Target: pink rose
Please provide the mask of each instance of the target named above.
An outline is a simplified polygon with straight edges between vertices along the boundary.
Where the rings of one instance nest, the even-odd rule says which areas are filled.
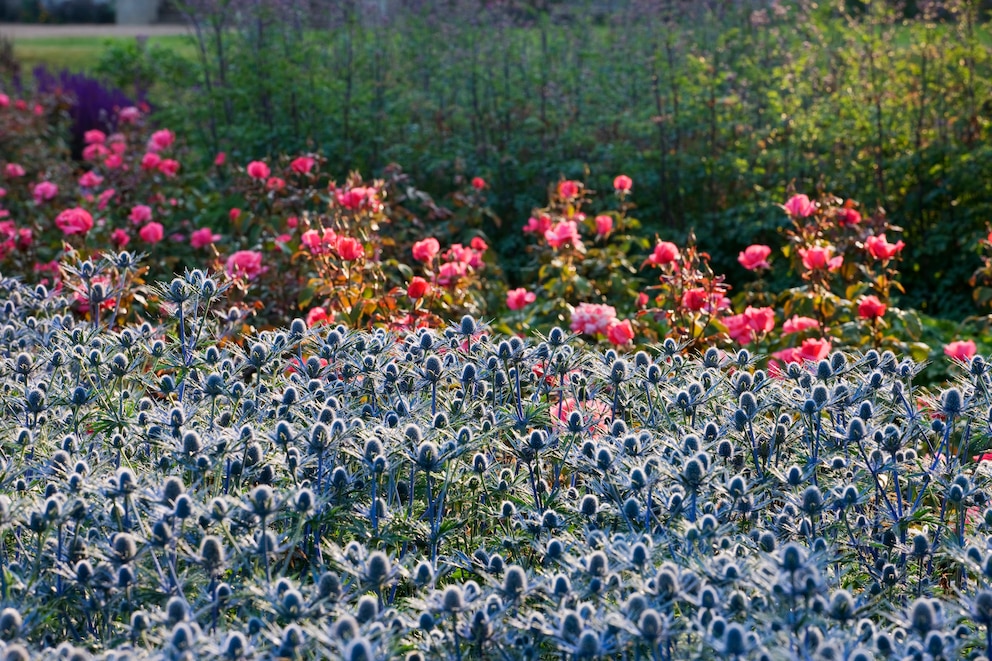
[[[82,156],[85,161],[94,161],[111,153],[109,149],[102,143],[94,143],[88,145],[83,149]]]
[[[251,281],[263,272],[262,261],[262,255],[260,252],[248,250],[242,250],[234,253],[227,259],[225,267],[227,273],[234,278],[244,278]]]
[[[746,269],[752,271],[760,269],[768,269],[770,266],[767,260],[771,253],[771,248],[765,245],[755,244],[748,247],[738,255],[738,262]]]
[[[862,216],[858,211],[852,208],[842,208],[837,211],[836,217],[839,225],[844,226],[852,226],[861,222]]]
[[[293,160],[290,165],[292,171],[298,174],[309,174],[315,165],[316,161],[312,157],[306,156],[302,156]]]
[[[123,108],[119,111],[118,116],[121,122],[127,124],[135,124],[141,116],[139,109],[133,106]]]
[[[559,183],[558,188],[558,192],[561,197],[567,200],[571,199],[577,196],[579,191],[579,182],[570,180],[566,180]]]
[[[613,306],[598,304],[580,303],[573,311],[570,325],[570,329],[576,332],[593,336],[600,335],[605,335],[616,320],[616,310]]]
[[[58,193],[58,188],[56,184],[48,181],[43,181],[36,185],[33,190],[33,195],[35,203],[39,205],[46,201],[49,201],[56,197]]]
[[[581,250],[582,244],[576,221],[561,221],[544,232],[544,236],[550,246],[556,249],[569,244],[576,248]]]
[[[219,240],[222,236],[214,234],[210,228],[202,228],[192,232],[190,239],[190,244],[194,249],[198,249],[206,247]]]
[[[551,228],[552,222],[551,218],[543,214],[536,218],[531,216],[522,231],[525,233],[535,233],[543,236],[545,232]]]
[[[94,222],[91,214],[83,208],[75,207],[63,211],[55,218],[55,225],[67,235],[76,234],[85,234],[93,227]]]
[[[680,255],[677,247],[674,243],[662,241],[656,245],[651,256],[645,261],[655,266],[664,266],[674,262],[679,259]]]
[[[869,236],[864,243],[865,248],[873,258],[884,261],[889,260],[901,251],[905,245],[903,241],[899,240],[894,244],[888,243],[884,233],[876,236]]]
[[[486,188],[486,181],[481,177],[476,176],[471,180],[471,184],[474,189],[480,191]]]
[[[801,332],[808,329],[817,329],[820,325],[817,320],[809,317],[794,315],[791,319],[787,320],[783,323],[782,331],[783,335]]]
[[[274,190],[276,191],[284,189],[286,185],[285,181],[281,178],[277,177],[270,177],[266,182],[266,186],[267,190]]]
[[[605,215],[597,215],[594,220],[595,223],[597,236],[604,237],[608,235],[613,230],[613,220],[611,216]]]
[[[841,266],[843,262],[843,256],[833,256],[834,246],[828,246],[824,247],[818,246],[814,246],[808,249],[800,248],[798,252],[802,258],[802,262],[805,268],[810,271],[825,269],[832,272],[838,270]]]
[[[143,241],[153,244],[161,241],[164,236],[164,228],[160,223],[154,222],[150,222],[139,229],[139,235]]]
[[[5,173],[8,178],[17,178],[21,177],[25,175],[25,169],[21,165],[14,163],[8,163],[5,168]]]
[[[158,170],[165,175],[169,177],[175,176],[178,172],[180,167],[180,163],[173,159],[163,159],[158,166]]]
[[[628,176],[621,174],[614,178],[613,184],[616,191],[620,193],[626,193],[630,191],[632,187],[632,179]]]
[[[123,164],[123,159],[120,155],[114,154],[109,154],[104,160],[103,164],[107,169],[112,170],[120,168]]]
[[[337,239],[335,249],[340,258],[345,261],[354,261],[364,256],[364,245],[356,238],[342,236]]]
[[[462,278],[468,273],[468,265],[461,262],[447,262],[440,265],[438,276],[438,282],[441,286],[448,287],[453,287]]]
[[[153,152],[147,152],[142,156],[141,165],[142,169],[149,171],[157,169],[162,160],[158,154]]]
[[[425,263],[431,262],[441,249],[437,238],[429,237],[420,241],[414,243],[412,247],[412,253],[415,260]]]
[[[325,322],[329,321],[331,318],[324,307],[314,307],[307,313],[306,320],[307,326],[311,328]]]
[[[214,160],[214,165],[218,167],[223,166],[226,162],[226,152],[218,152]]]
[[[152,219],[152,208],[146,205],[137,205],[132,208],[128,218],[136,225],[144,223]]]
[[[106,141],[106,134],[102,131],[94,129],[93,130],[89,130],[84,133],[84,143],[88,145],[101,144]]]
[[[955,341],[948,344],[944,347],[944,353],[951,358],[963,362],[967,362],[976,354],[977,350],[975,342],[971,340],[965,340],[961,341]]]
[[[93,188],[98,186],[103,182],[103,177],[91,170],[81,176],[78,181],[79,185],[84,188]]]
[[[803,341],[801,345],[795,349],[795,355],[797,360],[808,361],[816,361],[824,359],[829,353],[831,349],[831,345],[829,341],[825,339],[810,338]]]
[[[630,344],[635,336],[631,320],[627,319],[622,321],[616,321],[610,325],[607,331],[607,339],[613,344],[617,346],[624,346]]]
[[[172,145],[175,139],[175,134],[171,131],[167,129],[165,129],[154,132],[149,140],[148,146],[148,150],[156,152],[165,150]]]
[[[113,231],[110,236],[111,241],[117,250],[121,250],[130,242],[130,238],[125,230],[118,228]]]
[[[882,303],[876,296],[872,295],[863,297],[858,306],[858,310],[859,316],[863,319],[876,319],[884,316],[887,309],[886,304]]]
[[[252,161],[247,165],[246,170],[247,174],[252,178],[258,180],[267,180],[271,173],[269,166],[264,161]]]
[[[811,201],[808,196],[802,194],[798,194],[789,199],[784,206],[785,209],[789,215],[795,218],[805,218],[816,212],[816,203]]]
[[[507,305],[510,310],[520,310],[536,300],[536,294],[523,288],[518,288],[507,292],[507,296],[506,301]]]

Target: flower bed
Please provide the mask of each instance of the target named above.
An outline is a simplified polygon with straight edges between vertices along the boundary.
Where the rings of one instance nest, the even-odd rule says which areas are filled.
[[[301,319],[238,344],[228,341],[241,322],[228,308],[231,287],[196,270],[155,289],[169,313],[165,322],[115,329],[72,315],[70,300],[6,280],[2,283],[0,476],[0,634],[6,659],[100,655],[109,658],[482,658],[963,658],[989,654],[992,619],[989,470],[981,460],[989,447],[990,371],[981,356],[958,364],[956,384],[931,393],[915,384],[919,366],[888,351],[846,355],[835,351],[770,372],[758,368],[746,348],[729,355],[712,348],[696,359],[683,358],[674,339],[631,355],[589,348],[558,327],[537,341],[497,335],[469,316],[450,327],[397,332],[309,326]],[[72,269],[86,279],[110,266],[85,261]]]

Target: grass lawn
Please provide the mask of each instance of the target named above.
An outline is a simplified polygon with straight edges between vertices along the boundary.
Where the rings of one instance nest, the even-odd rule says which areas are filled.
[[[132,41],[133,37],[48,37],[44,38],[27,38],[14,40],[14,52],[26,72],[39,65],[45,65],[50,69],[57,70],[66,69],[76,72],[92,70],[99,62],[102,53],[108,46]],[[191,58],[195,57],[194,47],[188,36],[181,35],[147,37],[147,44],[172,48],[178,55]]]

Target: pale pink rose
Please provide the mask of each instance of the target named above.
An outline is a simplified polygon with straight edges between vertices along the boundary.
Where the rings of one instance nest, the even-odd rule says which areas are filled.
[[[599,304],[581,303],[573,311],[570,326],[571,330],[588,335],[605,335],[616,318],[616,310],[613,306]]]

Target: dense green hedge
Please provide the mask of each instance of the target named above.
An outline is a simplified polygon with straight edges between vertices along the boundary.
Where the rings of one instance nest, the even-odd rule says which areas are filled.
[[[449,4],[405,3],[383,18],[341,2],[322,14],[330,30],[304,29],[310,18],[269,5],[256,15],[192,12],[203,47],[199,74],[189,73],[190,94],[171,96],[161,110],[170,127],[194,129],[206,151],[224,150],[245,160],[263,154],[320,148],[340,175],[353,168],[371,172],[397,161],[419,185],[437,194],[451,189],[454,177],[481,174],[491,182],[496,208],[506,221],[500,246],[504,255],[519,255],[519,230],[531,208],[545,199],[545,186],[564,174],[604,187],[620,171],[634,177],[634,196],[649,230],[676,237],[694,226],[719,268],[734,273],[736,250],[753,241],[772,242],[784,216],[774,209],[790,187],[809,193],[821,189],[883,207],[907,231],[907,299],[903,302],[943,316],[960,317],[973,311],[966,282],[978,262],[968,253],[992,212],[992,150],[988,145],[992,74],[989,39],[979,3],[969,0],[939,3],[933,14],[908,18],[879,6],[853,16],[833,5],[806,11],[799,3],[744,3],[731,10],[662,0],[619,3],[557,3],[542,12],[469,0]]]

